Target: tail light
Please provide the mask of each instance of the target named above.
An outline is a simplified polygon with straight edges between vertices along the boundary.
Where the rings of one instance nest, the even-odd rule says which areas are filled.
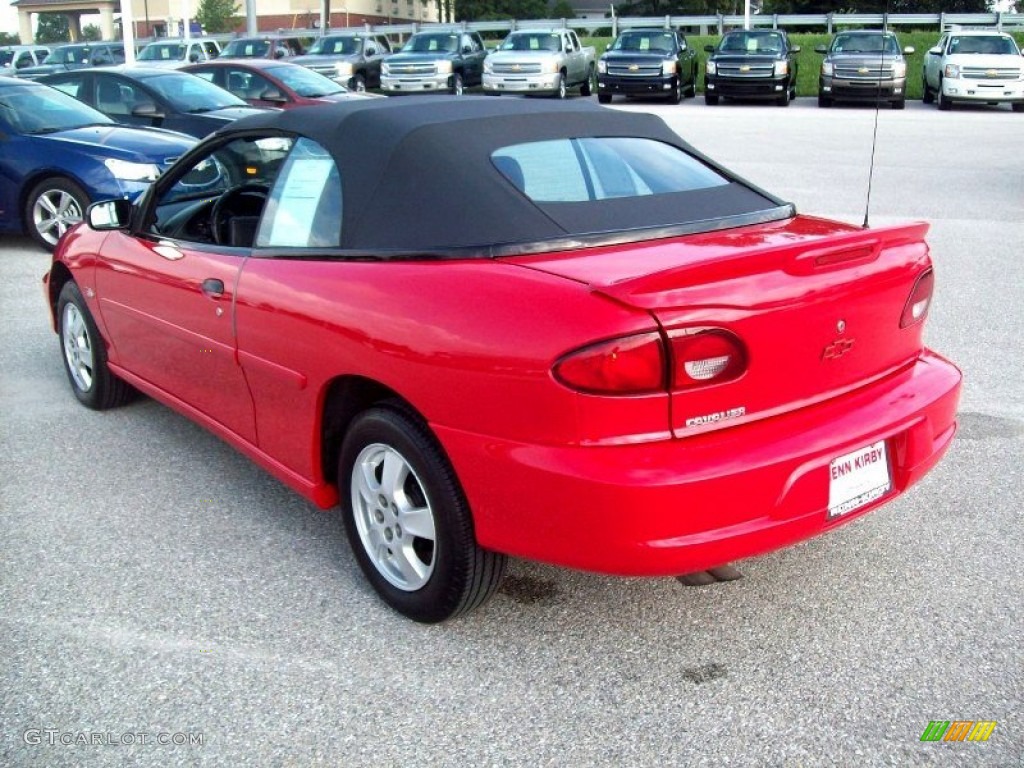
[[[667,354],[662,335],[656,332],[641,333],[592,344],[567,354],[554,366],[553,373],[560,382],[575,390],[593,394],[616,395],[634,395],[700,387],[728,382],[741,376],[747,368],[747,354],[744,345],[734,334],[719,328],[698,328],[672,332],[669,336],[671,355]]]
[[[644,394],[665,390],[665,362],[662,338],[658,332],[648,332],[600,342],[567,354],[554,367],[553,372],[557,379],[570,388],[587,393],[614,395]]]
[[[926,315],[931,302],[934,286],[934,274],[931,268],[920,275],[913,288],[901,316],[900,327],[905,328],[923,320]]]
[[[747,367],[747,352],[740,339],[728,331],[714,328],[696,328],[670,334],[672,357],[672,380],[674,389],[685,389],[727,382],[735,379],[744,373]]]

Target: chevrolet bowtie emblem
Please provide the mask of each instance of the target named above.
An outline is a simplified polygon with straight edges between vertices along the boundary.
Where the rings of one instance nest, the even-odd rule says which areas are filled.
[[[867,67],[861,67],[857,70],[859,74],[865,74],[869,73],[870,69]]]
[[[514,71],[520,71],[521,67],[519,64],[513,64],[512,69]]]
[[[986,71],[986,75],[990,78],[994,78],[998,76],[998,71],[994,69],[990,69]]]
[[[629,71],[637,71],[639,70],[639,66],[635,64],[632,64],[628,66]]]
[[[822,361],[839,359],[850,351],[854,345],[854,339],[838,339],[824,348],[821,357]]]
[[[739,71],[744,72],[749,72],[750,70],[750,66],[748,65],[744,65],[740,66]]]

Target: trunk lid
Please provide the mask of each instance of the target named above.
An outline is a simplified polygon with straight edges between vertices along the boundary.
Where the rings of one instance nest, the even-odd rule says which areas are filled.
[[[887,374],[913,360],[920,353],[922,323],[900,329],[901,316],[918,277],[930,266],[925,223],[865,230],[835,222],[800,216],[781,222],[595,250],[515,259],[515,263],[584,283],[594,291],[627,306],[650,312],[671,340],[702,328],[723,329],[739,338],[747,351],[747,369],[736,381],[672,392],[670,423],[677,436],[776,415],[842,394]]]

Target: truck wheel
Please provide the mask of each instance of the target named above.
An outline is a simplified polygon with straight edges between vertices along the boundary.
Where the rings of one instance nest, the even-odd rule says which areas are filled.
[[[607,104],[611,103],[612,99],[612,95],[605,93],[598,93],[598,99],[599,103],[603,104]]]
[[[677,77],[673,84],[671,89],[667,97],[668,104],[679,104],[683,98],[683,89],[681,80]]]
[[[450,93],[457,96],[462,96],[464,92],[464,88],[462,76],[460,73],[455,73],[452,77],[452,84],[450,89]]]
[[[1013,112],[1024,112],[1024,103],[1013,103],[1011,106]]]
[[[790,103],[791,99],[791,93],[788,87],[784,90],[783,94],[778,97],[777,102],[778,105],[784,107],[788,107]]]
[[[923,104],[932,104],[934,101],[934,94],[929,87],[926,79],[923,79]]]
[[[819,93],[818,100],[818,106],[822,108],[828,108],[832,106],[833,102],[831,98],[823,95]]]
[[[942,88],[942,79],[940,78],[938,83],[938,87],[936,91],[936,99],[938,110],[947,111],[951,109],[952,104],[948,97],[944,96]]]
[[[716,94],[712,94],[705,92],[705,104],[711,106],[719,104],[719,96]]]
[[[588,70],[587,78],[580,87],[580,95],[584,97],[589,97],[594,90],[596,90],[595,77],[596,79],[594,68],[591,66]]]
[[[905,99],[901,98],[901,99],[896,100],[891,103],[891,108],[895,110],[903,110],[905,107]]]
[[[567,96],[567,88],[565,74],[561,72],[558,76],[555,86],[555,97],[563,101]]]
[[[365,78],[361,74],[357,74],[352,78],[351,83],[350,90],[360,93],[364,93],[367,90]]]
[[[685,92],[685,96],[691,98],[695,98],[697,90],[697,74],[696,69],[694,69],[691,78],[690,83]]]

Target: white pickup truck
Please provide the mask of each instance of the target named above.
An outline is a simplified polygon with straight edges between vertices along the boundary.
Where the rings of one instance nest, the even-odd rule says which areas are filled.
[[[976,30],[954,29],[944,33],[936,46],[927,51],[923,67],[924,103],[936,102],[939,109],[948,110],[956,101],[981,103],[1011,103],[1013,111],[1024,111],[1024,60],[1013,37],[995,29]]]
[[[579,86],[581,96],[589,96],[595,87],[596,67],[595,48],[582,46],[575,31],[562,28],[550,29],[533,29],[513,31],[496,50],[487,56],[484,62],[483,88],[485,93],[496,95],[507,93],[550,95],[565,99],[569,88]]]

